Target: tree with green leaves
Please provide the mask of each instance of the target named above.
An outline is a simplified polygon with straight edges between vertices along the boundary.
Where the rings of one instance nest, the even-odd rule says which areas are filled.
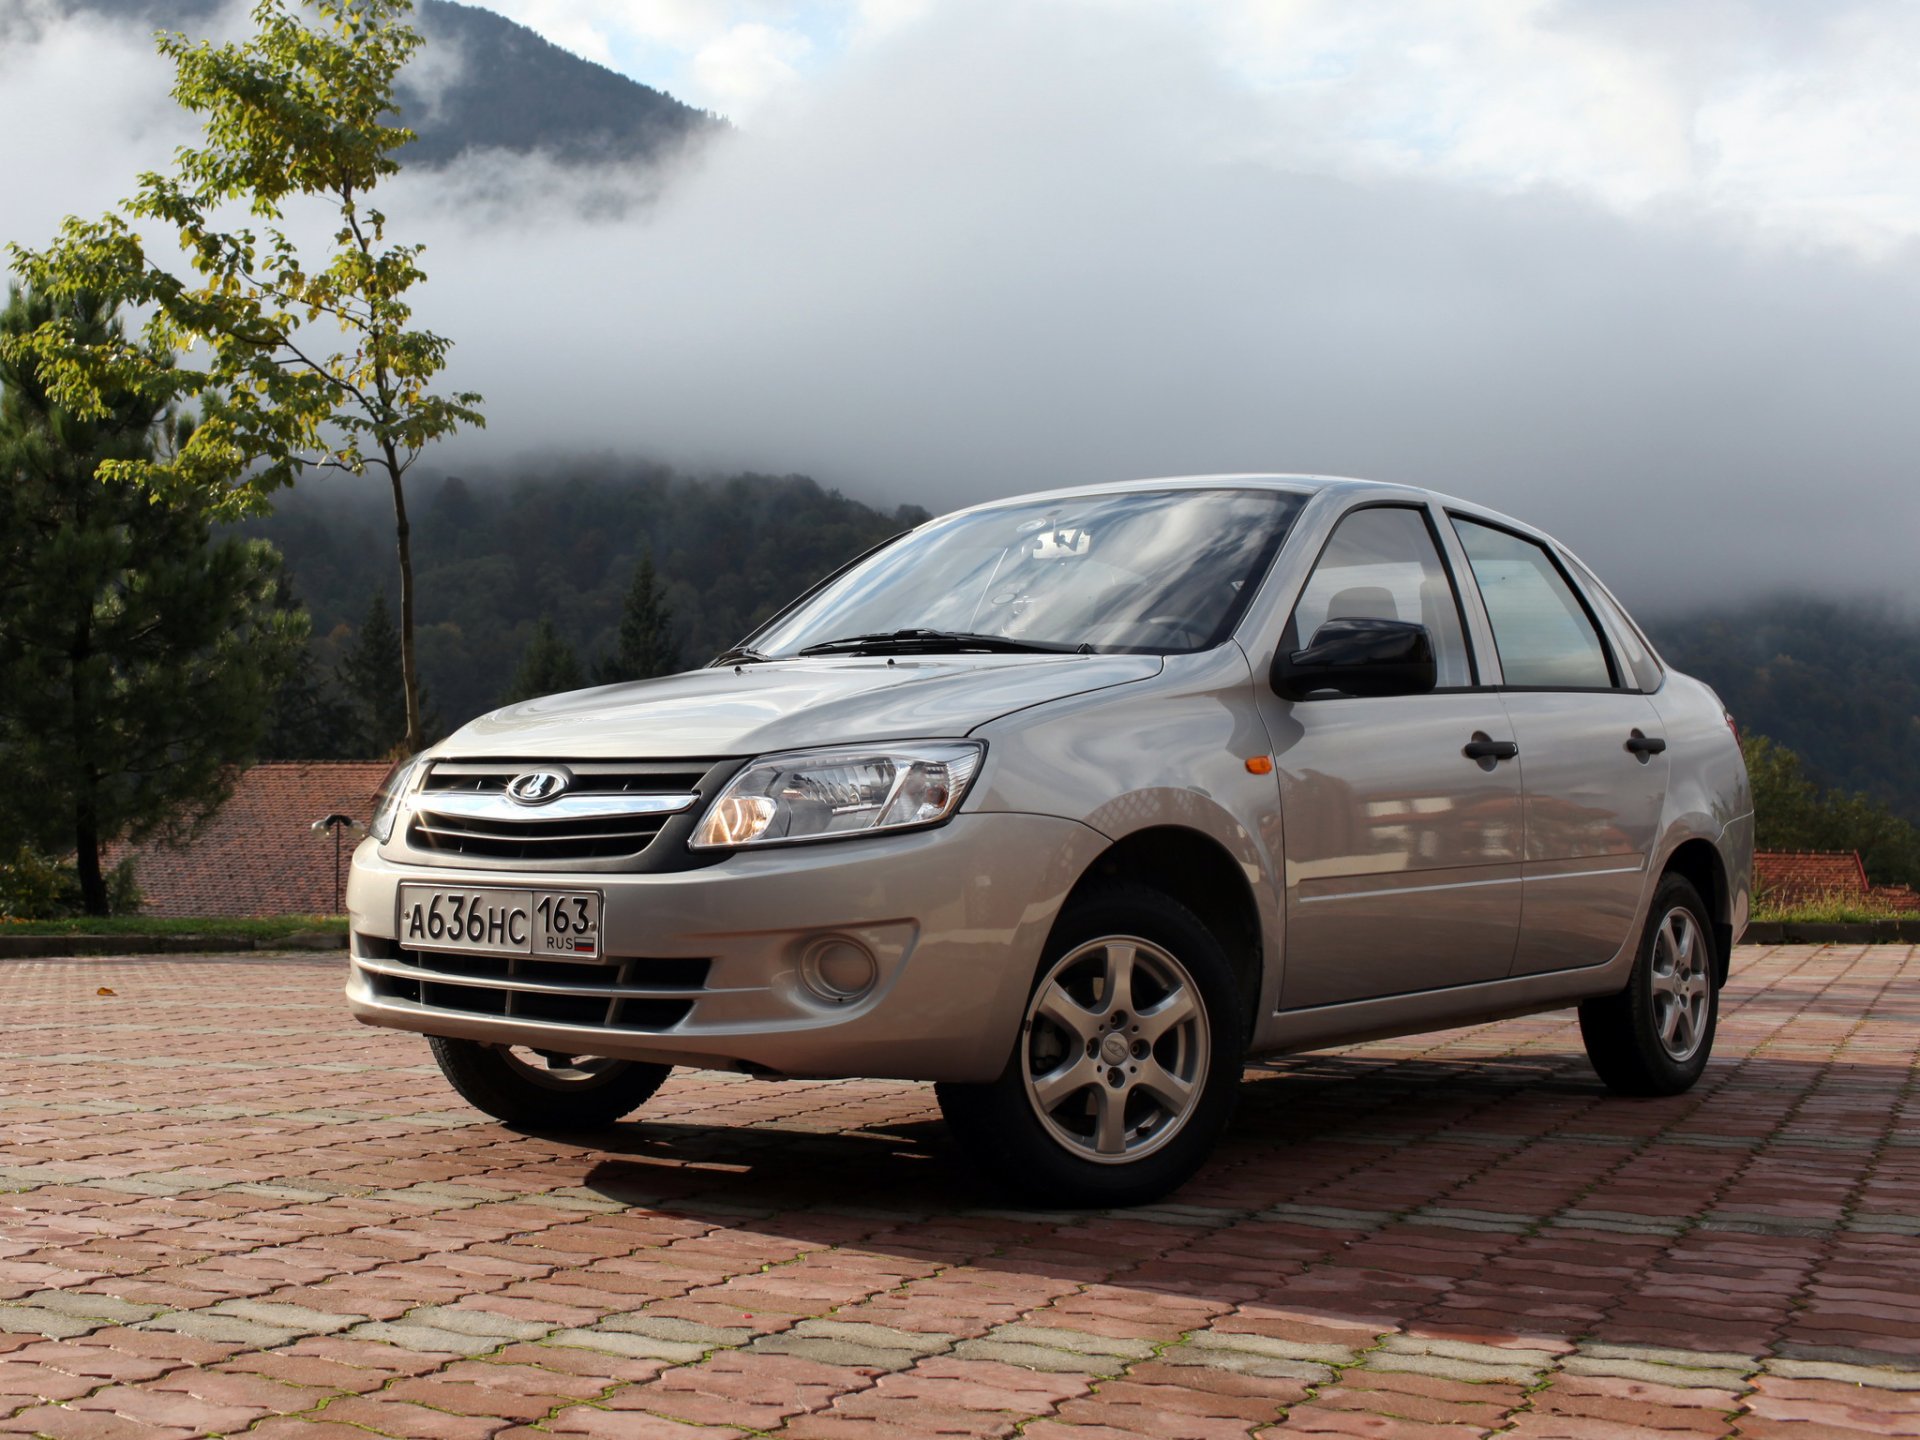
[[[272,696],[259,752],[263,760],[330,760],[364,758],[369,753],[360,742],[353,708],[342,695],[332,668],[323,664],[311,644],[302,644],[293,658],[290,671]],[[305,617],[306,612],[294,594],[290,579],[283,573],[275,603],[280,609]],[[396,662],[390,666],[385,680],[392,693],[399,694],[398,666]]]
[[[224,517],[260,511],[274,491],[311,470],[380,471],[390,487],[400,570],[401,667],[409,748],[424,746],[425,728],[414,648],[414,583],[404,477],[428,444],[464,425],[483,425],[477,394],[433,392],[452,342],[412,324],[411,291],[424,280],[420,246],[389,241],[386,216],[368,203],[379,182],[399,170],[393,152],[414,137],[393,120],[395,79],[422,41],[408,23],[412,0],[311,0],[311,23],[287,0],[258,0],[247,40],[219,45],[163,34],[158,48],[175,65],[174,99],[203,120],[203,144],[178,150],[171,173],[143,173],[133,197],[98,221],[69,217],[53,245],[40,252],[10,246],[15,265],[36,291],[59,300],[89,294],[145,313],[143,341],[89,342],[63,311],[7,344],[15,364],[36,364],[65,411],[88,420],[106,415],[112,395],[133,394],[158,408],[194,404],[199,422],[177,450],[104,461],[101,479],[140,484],[163,501],[192,497]],[[149,252],[143,222],[180,247],[185,266]],[[296,229],[329,237],[318,246],[295,239]],[[244,210],[260,227],[234,223]]]
[[[639,680],[672,673],[679,668],[679,650],[672,631],[673,612],[664,599],[650,552],[642,550],[625,602],[614,651],[598,666],[598,682],[605,684]]]
[[[559,635],[550,619],[542,617],[510,683],[503,703],[511,703],[581,688],[586,682],[575,651]]]
[[[104,915],[110,904],[100,853],[111,841],[187,837],[227,797],[234,768],[248,760],[261,734],[268,702],[305,639],[306,617],[275,606],[280,559],[266,542],[212,537],[212,504],[191,490],[161,502],[127,477],[126,466],[156,462],[182,435],[169,410],[140,387],[107,389],[81,414],[67,408],[29,350],[0,349],[0,748],[10,783],[0,791],[0,853],[24,844],[56,853],[72,848],[85,911]],[[10,340],[55,326],[81,344],[105,350],[136,350],[107,304],[83,295],[16,295],[0,315],[0,338]],[[165,357],[147,354],[141,365],[164,366]]]
[[[384,757],[409,738],[406,699],[400,680],[401,637],[393,625],[384,596],[375,591],[352,644],[340,664],[340,673],[357,721],[358,751],[364,757]]]
[[[1765,736],[1749,735],[1743,739],[1742,748],[1753,790],[1756,822],[1756,847],[1763,850],[1857,850],[1871,883],[1920,885],[1920,830],[1868,795],[1824,789],[1806,774],[1799,754]]]

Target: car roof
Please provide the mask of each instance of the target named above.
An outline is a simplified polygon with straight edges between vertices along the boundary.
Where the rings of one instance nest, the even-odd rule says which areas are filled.
[[[1269,489],[1327,497],[1335,503],[1357,498],[1400,499],[1435,502],[1446,508],[1475,516],[1566,548],[1535,527],[1486,507],[1422,487],[1353,477],[1303,473],[1266,473],[1248,472],[1147,478],[1086,484],[1006,496],[949,513],[963,514],[1034,501],[1182,489]]]

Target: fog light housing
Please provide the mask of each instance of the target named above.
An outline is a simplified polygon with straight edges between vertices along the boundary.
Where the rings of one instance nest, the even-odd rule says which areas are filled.
[[[809,943],[802,955],[799,969],[803,985],[818,999],[835,1004],[846,1004],[861,998],[871,991],[878,978],[878,965],[871,951],[859,941],[846,936],[830,935],[817,938]]]

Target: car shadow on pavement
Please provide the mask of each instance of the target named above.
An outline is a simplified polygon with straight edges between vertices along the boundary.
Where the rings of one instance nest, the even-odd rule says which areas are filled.
[[[589,1169],[584,1184],[607,1198],[646,1205],[650,1197],[699,1195],[730,1205],[785,1209],[854,1204],[933,1213],[983,1207],[1032,1206],[1033,1200],[995,1187],[977,1172],[933,1109],[930,1086],[926,1117],[838,1129],[807,1119],[729,1124],[703,1119],[636,1118],[584,1142],[560,1135],[545,1139],[604,1156]],[[1323,1054],[1268,1062],[1249,1068],[1239,1093],[1234,1120],[1208,1167],[1169,1200],[1237,1211],[1263,1208],[1263,1191],[1240,1192],[1237,1176],[1249,1166],[1305,1145],[1396,1149],[1438,1139],[1485,1111],[1499,1110],[1498,1125],[1521,1141],[1561,1123],[1569,1105],[1620,1105],[1624,1117],[1653,1102],[1613,1101],[1579,1054],[1559,1053],[1521,1059],[1498,1057],[1443,1063]]]

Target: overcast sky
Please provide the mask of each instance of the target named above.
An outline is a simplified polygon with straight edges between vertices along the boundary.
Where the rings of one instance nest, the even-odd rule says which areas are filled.
[[[1665,605],[1787,583],[1920,597],[1912,556],[1920,531],[1920,13],[1905,0],[1363,3],[1359,0],[503,0],[495,7],[573,49],[740,121],[738,132],[659,177],[571,172],[489,156],[442,175],[403,177],[385,203],[398,231],[429,240],[422,317],[457,340],[451,383],[485,391],[491,428],[450,455],[467,472],[565,448],[806,473],[868,499],[935,505],[1084,480],[1219,470],[1317,470],[1413,481],[1497,505],[1557,532],[1638,603]],[[102,209],[183,136],[143,40],[73,23],[23,25],[26,0],[0,0],[0,237],[39,243],[65,212]]]

